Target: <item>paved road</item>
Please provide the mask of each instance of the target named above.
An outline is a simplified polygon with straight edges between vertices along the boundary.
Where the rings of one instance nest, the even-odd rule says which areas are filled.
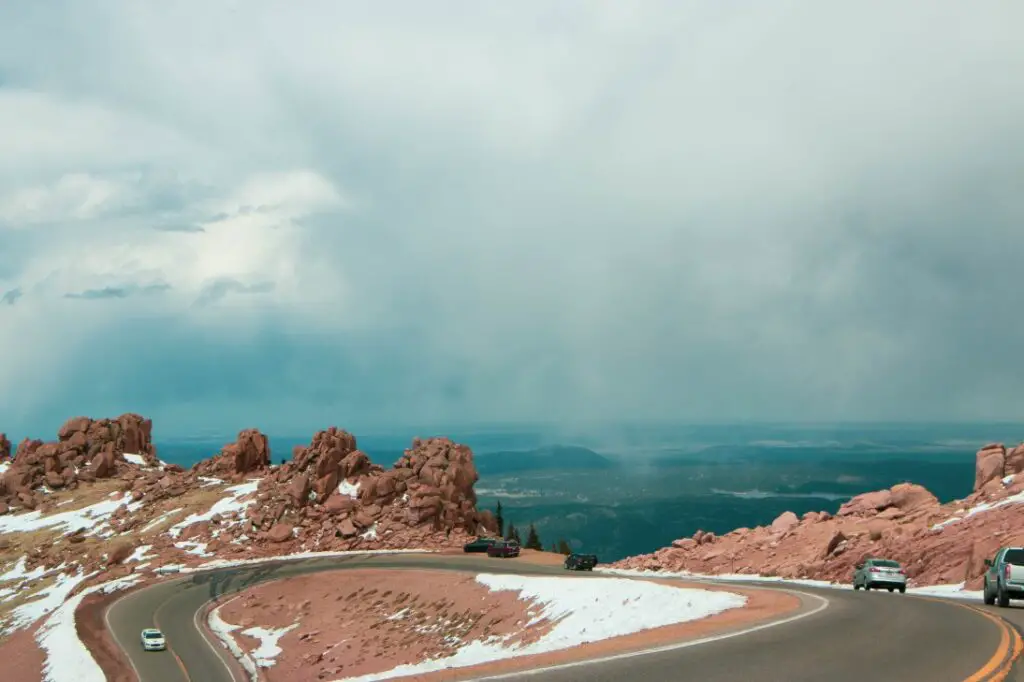
[[[719,682],[756,680],[760,682],[920,682],[986,682],[1000,678],[978,673],[995,671],[1011,638],[999,615],[1017,626],[1024,626],[1024,608],[1006,610],[884,592],[863,592],[797,587],[803,594],[799,620],[697,645],[573,667],[503,676],[499,679],[538,682],[616,682],[638,678],[648,682],[674,682],[685,679]],[[196,613],[208,600],[268,580],[325,570],[364,568],[423,568],[565,575],[561,568],[473,557],[406,554],[318,559],[225,569],[141,589],[116,602],[108,612],[108,625],[136,668],[142,682],[233,682],[221,646],[211,647],[196,626]],[[158,626],[167,634],[171,651],[143,653],[137,639],[142,628]],[[1016,670],[1008,680],[1024,680]],[[600,574],[577,574],[600,580]],[[821,609],[822,599],[828,600],[828,608]]]

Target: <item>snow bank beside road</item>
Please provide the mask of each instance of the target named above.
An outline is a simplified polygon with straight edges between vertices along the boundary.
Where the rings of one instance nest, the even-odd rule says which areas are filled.
[[[78,637],[75,619],[75,611],[87,595],[100,591],[107,593],[129,587],[139,580],[136,576],[130,576],[85,589],[63,603],[44,623],[36,635],[37,641],[46,654],[43,682],[106,682],[106,676],[85,645]]]
[[[640,578],[680,579],[694,581],[702,580],[728,582],[760,582],[784,585],[817,587],[831,589],[852,590],[852,581],[847,583],[835,583],[821,580],[803,579],[784,579],[779,577],[743,574],[721,574],[717,575],[692,573],[688,572],[647,571],[624,569],[603,568],[597,567],[595,571],[611,575]],[[956,599],[982,600],[981,590],[964,590],[965,583],[947,584],[907,587],[907,594]]]

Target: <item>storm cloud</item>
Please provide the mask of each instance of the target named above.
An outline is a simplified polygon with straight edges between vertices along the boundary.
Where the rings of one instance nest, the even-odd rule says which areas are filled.
[[[21,387],[0,397],[0,424],[50,430],[65,414],[134,410],[155,417],[166,431],[260,425],[296,426],[538,420],[585,424],[619,419],[784,420],[1019,419],[1024,412],[1024,323],[1019,314],[1016,270],[1024,255],[1024,55],[1021,3],[651,2],[402,3],[383,6],[314,0],[297,10],[265,0],[214,6],[189,0],[168,4],[9,3],[0,10],[0,187],[0,291],[25,290],[17,306],[0,306],[0,384]],[[109,296],[101,307],[63,298],[65,293],[106,292],[113,272],[124,282],[167,282],[161,296]]]

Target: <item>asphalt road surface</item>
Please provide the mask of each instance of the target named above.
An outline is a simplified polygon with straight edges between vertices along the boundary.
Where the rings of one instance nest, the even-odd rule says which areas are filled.
[[[536,682],[619,682],[625,680],[664,682],[699,680],[703,682],[988,682],[1005,678],[1005,661],[1016,640],[1006,625],[1024,627],[1024,608],[999,609],[976,604],[883,592],[865,592],[789,586],[803,594],[799,619],[694,645],[579,665],[487,678]],[[218,642],[209,642],[197,626],[197,615],[206,602],[268,580],[327,570],[366,568],[420,568],[565,575],[564,569],[474,556],[399,554],[324,558],[229,568],[189,576],[136,591],[115,602],[107,613],[107,624],[139,674],[141,682],[233,682],[228,655]],[[141,629],[158,626],[168,638],[168,652],[143,652],[139,640]],[[1012,670],[1007,680],[1024,682],[1020,670]],[[576,573],[591,579],[601,579],[600,574]],[[763,583],[749,583],[755,587],[767,588]]]

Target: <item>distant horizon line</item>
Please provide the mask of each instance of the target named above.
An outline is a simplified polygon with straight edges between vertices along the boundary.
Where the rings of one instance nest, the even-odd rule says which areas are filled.
[[[646,420],[633,419],[614,422],[556,422],[526,421],[446,423],[442,422],[385,426],[381,425],[361,428],[343,426],[340,422],[303,431],[295,426],[286,430],[265,430],[257,426],[243,428],[257,428],[266,435],[278,438],[307,438],[314,433],[333,427],[347,430],[357,436],[390,435],[400,434],[424,438],[442,436],[454,431],[477,433],[510,433],[523,430],[533,430],[537,432],[593,430],[597,432],[613,430],[650,427],[675,428],[700,427],[741,427],[808,428],[814,429],[829,428],[864,428],[935,427],[946,428],[969,427],[1024,428],[1024,421],[998,420],[985,421],[915,420],[774,421],[770,420],[671,421],[658,419]],[[234,429],[219,431],[199,429],[192,435],[177,434],[163,437],[181,440],[229,437],[237,433]]]

